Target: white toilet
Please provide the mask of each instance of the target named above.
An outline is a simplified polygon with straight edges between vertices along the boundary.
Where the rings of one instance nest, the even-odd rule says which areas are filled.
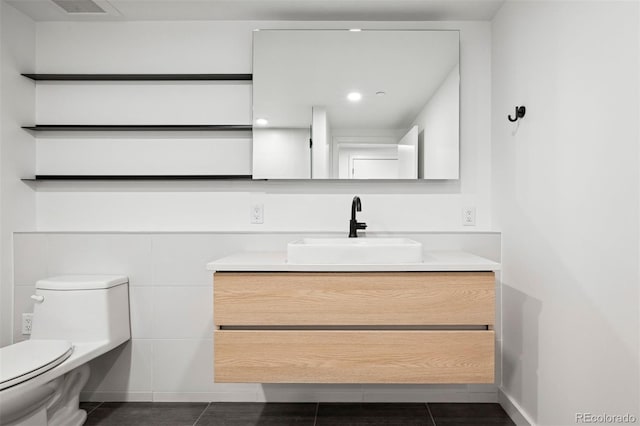
[[[30,340],[0,348],[0,426],[33,426],[50,425],[71,426],[82,425],[86,419],[86,412],[79,409],[79,394],[89,378],[89,361],[117,347],[130,339],[128,280],[127,276],[99,275],[80,275],[76,276],[63,276],[37,281],[36,288],[34,313]]]

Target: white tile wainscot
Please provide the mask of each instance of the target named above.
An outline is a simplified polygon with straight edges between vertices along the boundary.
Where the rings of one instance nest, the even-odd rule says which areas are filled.
[[[109,272],[130,276],[132,342],[110,355],[106,355],[92,362],[92,376],[82,395],[84,400],[111,401],[329,401],[348,402],[371,401],[422,401],[497,402],[497,384],[416,385],[330,384],[238,384],[214,382],[212,356],[214,342],[211,336],[213,328],[211,274],[204,266],[208,261],[248,250],[283,251],[288,242],[311,236],[332,238],[344,236],[341,232],[83,232],[22,232],[14,234],[14,342],[29,338],[20,334],[21,313],[32,312],[33,302],[30,298],[36,280],[57,274]],[[472,253],[500,262],[500,234],[496,232],[367,232],[367,236],[397,236],[420,241],[427,252],[442,249]],[[501,365],[496,362],[496,383],[500,383]],[[499,309],[496,313],[496,335],[500,336]],[[501,349],[497,340],[496,353]]]

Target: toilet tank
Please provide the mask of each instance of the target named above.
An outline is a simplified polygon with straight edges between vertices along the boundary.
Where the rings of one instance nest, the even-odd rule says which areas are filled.
[[[127,276],[107,275],[68,275],[39,280],[36,284],[36,289],[31,339],[64,339],[74,343],[93,342],[112,342],[117,344],[127,341],[130,337],[130,323],[128,281]]]

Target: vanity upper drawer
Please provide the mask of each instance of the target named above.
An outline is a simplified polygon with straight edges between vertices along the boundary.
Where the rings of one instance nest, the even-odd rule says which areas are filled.
[[[495,281],[493,272],[406,272],[356,273],[241,273],[223,272],[214,274],[214,321],[217,326],[244,325],[249,326],[298,325],[371,325],[493,325],[495,313]]]
[[[215,334],[214,377],[215,382],[287,383],[494,383],[494,331],[365,331],[253,330],[231,331],[217,330]]]

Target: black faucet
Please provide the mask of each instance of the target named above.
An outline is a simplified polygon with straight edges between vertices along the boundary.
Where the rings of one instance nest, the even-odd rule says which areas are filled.
[[[358,196],[354,196],[352,203],[351,212],[350,229],[349,234],[349,238],[358,238],[357,230],[363,230],[367,228],[366,223],[362,222],[357,222],[356,217],[356,211],[359,212],[362,210],[360,198]]]

